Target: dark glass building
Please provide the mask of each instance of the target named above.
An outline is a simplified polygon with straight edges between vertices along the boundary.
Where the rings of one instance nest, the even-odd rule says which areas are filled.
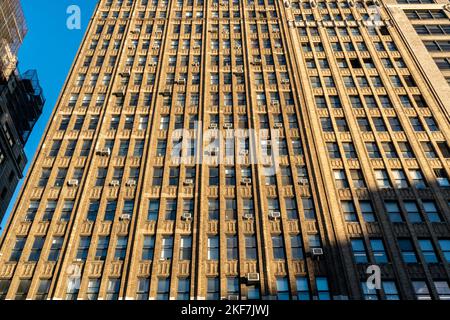
[[[5,213],[18,182],[22,177],[22,173],[27,162],[27,159],[24,152],[24,147],[27,141],[31,131],[40,115],[45,101],[42,94],[42,90],[39,84],[36,71],[30,70],[21,75],[17,73],[12,74],[8,80],[4,79],[0,81],[0,222]]]

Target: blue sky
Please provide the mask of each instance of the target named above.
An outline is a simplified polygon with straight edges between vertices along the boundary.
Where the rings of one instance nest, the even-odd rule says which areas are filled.
[[[36,69],[43,89],[46,100],[44,111],[32,133],[25,149],[29,161],[25,173],[26,174],[35,152],[44,132],[45,128],[80,44],[96,4],[97,0],[21,0],[28,28],[28,33],[19,52],[19,70],[23,72],[29,69]],[[69,30],[66,26],[66,21],[69,16],[66,11],[70,5],[78,5],[81,10],[81,30]],[[4,226],[14,203],[23,181],[16,188],[16,193],[11,202],[6,216],[2,224]]]

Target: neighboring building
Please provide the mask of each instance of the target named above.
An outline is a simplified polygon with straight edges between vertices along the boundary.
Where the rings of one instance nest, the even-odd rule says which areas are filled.
[[[0,77],[7,78],[12,74],[16,67],[17,61],[16,55],[21,44],[27,32],[26,25],[22,9],[19,0],[2,0],[0,7]]]
[[[27,162],[24,150],[24,146],[33,127],[42,112],[44,101],[41,88],[39,84],[36,72],[32,70],[26,72],[21,76],[17,70],[17,53],[26,33],[26,27],[22,10],[19,0],[3,0],[0,5],[0,134],[0,222],[1,222],[9,204],[19,180],[23,177],[23,171]]]
[[[42,90],[39,84],[36,72],[33,69],[21,75],[14,73],[10,76],[7,82],[0,81],[0,221],[2,220],[19,181],[23,176],[23,171],[27,162],[24,147],[33,128],[42,111],[43,106],[45,101],[42,94]]]
[[[160,1],[104,0],[99,3],[0,243],[0,297],[7,299],[333,299],[450,299],[450,206],[450,149],[449,102],[435,91],[407,43],[384,5],[376,9],[381,14],[373,16],[374,2],[348,1]],[[366,283],[368,266],[379,265],[382,274],[380,290],[370,290]],[[219,146],[212,137],[220,132],[223,138]]]

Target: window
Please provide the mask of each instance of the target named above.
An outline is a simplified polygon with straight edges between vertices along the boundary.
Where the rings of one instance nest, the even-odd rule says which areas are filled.
[[[450,300],[450,290],[449,283],[446,281],[434,281],[434,284],[440,300]]]
[[[331,300],[331,296],[330,295],[328,282],[327,278],[323,277],[317,277],[316,280],[316,284],[318,295],[318,300]]]
[[[218,186],[219,184],[219,169],[216,167],[210,167],[209,170],[209,186]]]
[[[53,262],[54,262],[58,261],[60,253],[63,243],[63,237],[55,237],[52,241],[52,246],[51,244],[49,255],[47,260]]]
[[[248,260],[256,260],[257,258],[257,254],[256,237],[252,235],[253,236],[245,236],[245,258]]]
[[[437,207],[435,201],[430,200],[426,200],[422,202],[426,216],[427,216],[429,221],[432,222],[441,222],[442,220],[441,216]]]
[[[284,245],[283,241],[283,237],[281,235],[279,236],[272,236],[272,241],[273,253],[274,259],[279,260],[284,260],[285,258]]]
[[[341,204],[343,210],[344,216],[345,221],[350,222],[354,222],[358,221],[356,213],[356,210],[353,201],[342,201]]]
[[[357,169],[352,169],[351,171],[350,169],[351,180],[352,178],[353,186],[356,188],[361,188],[359,189],[366,188],[366,186],[364,176],[361,170]]]
[[[237,218],[237,210],[236,199],[226,199],[225,202],[225,219],[228,220],[236,220]]]
[[[415,251],[412,244],[411,240],[407,239],[399,239],[398,242],[401,252],[403,259],[405,263],[417,263],[417,259]]]
[[[82,236],[80,239],[80,240],[76,256],[76,259],[82,261],[86,261],[91,242],[91,237],[86,236]]]
[[[285,205],[287,217],[291,220],[298,219],[297,207],[295,198],[285,198]]]
[[[213,221],[214,220],[219,220],[219,216],[220,212],[219,207],[219,203],[218,199],[209,199],[208,202],[208,216],[209,220]]]
[[[139,278],[138,281],[137,297],[135,298],[138,300],[148,300],[149,296],[150,281],[146,278]]]
[[[192,238],[189,236],[182,236],[180,242],[180,255],[179,260],[184,261],[192,260],[191,259],[192,249]]]
[[[375,222],[376,220],[376,219],[371,201],[360,201],[360,207],[363,218],[365,222]]]
[[[392,171],[394,186],[395,187],[399,189],[409,188],[409,184],[405,174],[403,170],[399,169],[394,169]]]
[[[190,296],[190,280],[187,278],[183,279],[179,279],[178,284],[177,296],[177,300],[189,300]]]
[[[45,279],[41,279],[43,280],[40,280],[38,288],[36,294],[35,299],[38,300],[46,300],[48,296],[49,288],[50,290],[51,280]],[[1,287],[0,289],[0,301],[1,299]]]
[[[128,238],[123,236],[118,237],[118,238],[115,250],[114,259],[118,261],[123,261],[125,257],[126,253]]]
[[[382,239],[370,239],[370,243],[374,257],[376,263],[383,264],[388,262],[388,259]]]
[[[415,280],[417,281],[412,281],[412,283],[417,300],[431,300],[431,297],[429,289],[425,281]]]
[[[304,257],[302,245],[302,239],[301,235],[292,235],[290,236],[291,242],[291,247],[292,255],[292,259],[297,260],[305,259],[304,258]]]
[[[155,240],[154,236],[144,236],[143,246],[142,253],[142,260],[144,261],[153,260],[155,241]]]
[[[310,291],[308,282],[308,278],[304,277],[297,277],[296,279],[297,295],[297,299],[301,301],[309,300],[311,299],[310,295]]]
[[[375,170],[375,176],[377,183],[378,187],[382,189],[391,188],[391,186],[387,171],[385,170]]]
[[[355,262],[358,264],[363,264],[368,262],[366,248],[363,239],[351,239],[351,245]]]
[[[89,205],[87,216],[87,221],[89,221],[93,222],[96,220],[99,209],[99,201],[91,201]]]
[[[235,236],[228,236],[226,237],[227,251],[227,260],[237,260],[238,258],[238,244],[237,237]]]
[[[220,296],[220,283],[218,278],[208,278],[207,281],[207,293],[206,300],[219,300]]]
[[[211,260],[216,261],[219,259],[219,237],[217,236],[209,236],[207,242],[207,259],[211,261]]]
[[[26,238],[24,237],[17,237],[9,259],[10,262],[18,262],[21,256],[26,242]]]
[[[235,277],[229,277],[231,278],[227,278],[227,291],[228,295],[233,296],[239,296],[240,290],[240,288],[239,279]]]
[[[438,261],[432,241],[429,239],[420,239],[418,240],[419,246],[424,257],[426,263],[437,263]]]
[[[163,175],[163,168],[159,167],[155,167],[154,170],[153,174],[152,185],[155,187],[159,187],[162,185]]]
[[[386,298],[386,300],[399,300],[400,298],[399,296],[397,287],[394,281],[384,281],[383,280],[382,285]]]
[[[403,222],[403,220],[398,203],[395,201],[385,201],[385,207],[388,215],[391,222],[397,223],[399,222]]]
[[[36,236],[33,244],[31,250],[28,260],[30,262],[36,262],[39,260],[40,256],[45,240],[45,238],[40,236]]]
[[[68,201],[64,201],[63,206],[61,212],[60,221],[64,222],[69,221],[71,215],[73,210],[74,205],[74,201],[70,200]]]
[[[427,186],[422,173],[421,170],[416,169],[413,169],[409,170],[409,171],[412,182],[412,185],[415,186],[416,189],[425,189]]]
[[[379,298],[376,289],[373,288],[369,288],[367,284],[367,281],[362,281],[361,284],[363,295],[364,300],[378,300]]]
[[[447,262],[450,262],[450,239],[440,239],[439,241],[438,239],[439,245],[444,256]]]
[[[415,223],[419,223],[423,221],[418,207],[416,202],[414,201],[404,201],[404,204],[408,218],[409,218],[410,222]]]
[[[0,279],[0,300],[5,300],[11,283],[11,280]]]
[[[120,279],[109,279],[107,287],[106,296],[106,300],[118,300],[119,293],[120,287]]]
[[[280,300],[290,300],[290,295],[289,288],[288,279],[283,277],[284,278],[278,278],[276,279],[277,289],[277,299]]]
[[[334,170],[334,178],[336,183],[336,187],[339,189],[344,189],[349,188],[349,186],[347,178],[344,170]]]
[[[153,199],[149,201],[149,206],[148,210],[147,219],[149,221],[157,221],[159,212],[159,200],[155,199]]]
[[[30,288],[31,282],[31,280],[20,280],[17,291],[16,290],[15,300],[24,300],[26,299]]]
[[[310,198],[302,198],[302,203],[304,214],[306,219],[311,220],[315,220],[315,212],[313,200]]]
[[[105,214],[104,217],[104,221],[113,221],[114,219],[117,206],[117,201],[113,200],[108,200],[106,206]]]
[[[97,260],[104,261],[106,258],[107,253],[109,244],[109,237],[107,236],[100,236],[98,240],[97,248],[95,256],[96,261]]]
[[[161,260],[168,260],[172,259],[173,253],[173,236],[164,236],[162,240],[161,251]]]
[[[66,295],[65,299],[68,300],[75,300],[78,298],[79,290],[79,279],[77,278],[69,278],[67,286]]]

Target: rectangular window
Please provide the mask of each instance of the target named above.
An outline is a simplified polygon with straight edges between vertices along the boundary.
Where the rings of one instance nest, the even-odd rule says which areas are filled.
[[[219,257],[219,237],[217,236],[209,236],[207,242],[207,255],[208,253],[207,259],[209,260],[218,261]]]

